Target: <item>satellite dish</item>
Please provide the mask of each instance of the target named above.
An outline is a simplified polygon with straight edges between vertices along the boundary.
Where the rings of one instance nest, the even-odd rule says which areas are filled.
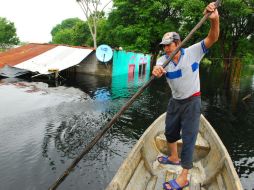
[[[111,60],[112,56],[113,56],[113,52],[111,48],[107,45],[103,44],[104,45],[100,45],[96,50],[96,56],[99,61],[104,62],[109,62],[107,61]]]

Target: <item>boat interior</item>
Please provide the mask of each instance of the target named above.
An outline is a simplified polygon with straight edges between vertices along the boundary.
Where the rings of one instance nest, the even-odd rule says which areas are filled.
[[[149,127],[134,147],[107,188],[107,190],[159,190],[163,189],[163,183],[175,178],[180,174],[182,167],[177,165],[161,164],[157,161],[157,157],[163,155],[170,155],[170,152],[168,148],[166,139],[164,135],[164,128],[165,114],[163,114]],[[226,149],[217,134],[203,115],[201,115],[200,124],[200,128],[195,147],[193,167],[189,172],[188,181],[189,179],[189,186],[184,188],[184,190],[235,190],[242,189],[240,181],[236,173],[230,157]],[[182,141],[180,140],[177,142],[179,154],[180,155],[182,145]]]

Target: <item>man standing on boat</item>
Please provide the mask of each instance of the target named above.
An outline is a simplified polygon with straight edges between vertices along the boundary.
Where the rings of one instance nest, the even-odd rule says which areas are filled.
[[[215,5],[215,3],[210,3],[204,11],[204,15],[208,12],[212,12],[209,18],[210,20],[210,30],[206,38],[200,42],[184,49],[183,48],[178,52],[164,69],[161,65],[168,59],[170,54],[174,51],[181,42],[179,34],[175,32],[169,32],[164,35],[160,44],[162,45],[166,54],[158,59],[157,63],[152,72],[155,77],[161,77],[164,73],[172,92],[172,97],[169,101],[165,124],[165,134],[171,153],[171,155],[167,157],[158,157],[158,161],[162,164],[166,164],[181,165],[183,169],[180,175],[175,179],[163,184],[164,189],[170,190],[171,189],[180,189],[190,184],[187,178],[188,172],[193,166],[193,154],[196,140],[199,129],[199,123],[201,111],[201,106],[199,70],[199,63],[210,47],[218,40],[219,34],[219,15]],[[177,145],[176,140],[182,139],[183,143],[181,155],[181,160],[179,159],[177,151]]]

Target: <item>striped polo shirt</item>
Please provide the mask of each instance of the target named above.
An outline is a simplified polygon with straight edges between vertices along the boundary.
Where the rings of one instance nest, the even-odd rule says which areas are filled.
[[[204,40],[191,46],[187,48],[182,48],[180,49],[181,53],[178,64],[176,64],[172,59],[165,69],[166,71],[166,78],[169,85],[171,89],[173,98],[176,99],[184,99],[190,97],[196,93],[200,92],[199,66],[200,61],[207,52],[208,51],[206,47],[205,48]],[[168,55],[164,55],[158,59],[156,65],[163,65],[163,64],[169,57]]]

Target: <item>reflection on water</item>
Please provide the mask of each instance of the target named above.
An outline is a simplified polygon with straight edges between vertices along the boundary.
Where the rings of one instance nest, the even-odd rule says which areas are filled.
[[[100,129],[106,125],[113,116],[150,76],[146,76],[130,81],[125,75],[113,78],[84,75],[76,75],[75,79],[65,82],[65,86],[51,87],[47,83],[37,82],[30,82],[19,79],[5,79],[0,81],[0,185],[0,189],[47,189],[71,163],[80,153],[87,144],[93,139]],[[61,185],[61,189],[105,189],[124,159],[137,140],[154,120],[166,110],[170,92],[164,79],[159,79],[154,81],[122,116],[99,143],[83,158],[75,169]],[[253,95],[245,101],[241,99],[248,94],[253,94],[253,69],[244,71],[242,77],[239,88],[227,90],[223,89],[223,77],[216,67],[202,69],[201,73],[202,89],[202,104],[203,112],[218,133],[228,150],[245,189],[250,189],[254,187],[252,180],[254,176],[254,143],[253,136],[254,108]]]
[[[208,120],[209,120],[219,135],[228,150],[231,157],[245,189],[253,189],[254,187],[253,181],[254,169],[254,147],[253,149],[254,141],[253,137],[254,131],[253,125],[254,119],[254,102],[253,95],[254,89],[252,85],[253,84],[254,68],[245,67],[242,73],[241,80],[239,85],[227,90],[222,88],[223,80],[220,74],[213,75],[216,73],[216,68],[205,76],[202,76],[203,107],[203,111]],[[250,98],[243,100],[248,94],[251,94]],[[204,73],[208,73],[205,70]]]

